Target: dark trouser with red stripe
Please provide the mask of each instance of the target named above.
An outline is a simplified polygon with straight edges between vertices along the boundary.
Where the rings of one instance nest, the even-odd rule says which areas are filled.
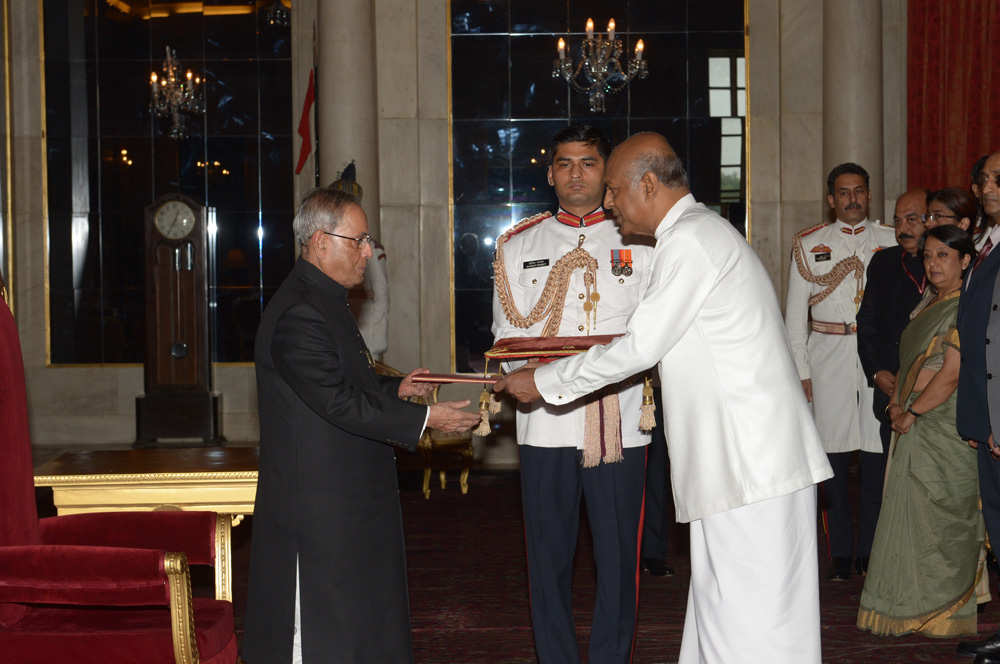
[[[580,660],[574,625],[571,598],[573,560],[576,549],[581,495],[586,498],[588,518],[592,532],[597,573],[597,588],[588,660],[595,664],[630,662],[635,625],[638,584],[638,549],[641,530],[646,451],[644,447],[623,449],[623,462],[583,469],[581,451],[571,448],[543,448],[524,445],[519,449],[532,624],[539,664],[577,664]]]
[[[859,455],[861,464],[861,481],[862,487],[859,514],[859,531],[856,549],[854,543],[854,530],[848,490],[849,464],[852,452],[838,453],[828,453],[828,458],[835,475],[822,483],[827,520],[830,555],[834,557],[852,558],[870,556],[873,540],[881,505],[886,455],[861,451]]]

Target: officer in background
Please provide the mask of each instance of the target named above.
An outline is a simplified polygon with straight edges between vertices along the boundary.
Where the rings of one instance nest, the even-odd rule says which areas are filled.
[[[861,505],[859,537],[855,548],[852,514],[848,494],[848,467],[853,450],[860,450],[863,494],[869,494],[882,484],[883,453],[878,423],[872,409],[874,394],[858,355],[856,316],[864,295],[866,267],[876,252],[896,244],[893,230],[867,219],[871,196],[867,171],[850,161],[833,168],[828,177],[828,204],[835,212],[837,221],[809,227],[794,236],[786,305],[786,329],[804,391],[812,405],[816,424],[835,476],[822,484],[831,564],[827,578],[840,581],[850,577],[854,557],[859,557],[858,573],[869,556],[878,516],[878,505]]]

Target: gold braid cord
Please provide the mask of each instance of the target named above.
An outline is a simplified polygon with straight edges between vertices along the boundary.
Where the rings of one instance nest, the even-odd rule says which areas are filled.
[[[523,221],[497,239],[494,275],[497,294],[507,320],[515,327],[524,329],[541,321],[546,321],[540,336],[558,336],[571,276],[575,269],[583,269],[586,294],[588,330],[592,318],[596,329],[596,303],[600,300],[595,290],[598,261],[582,247],[584,239],[581,235],[578,246],[560,258],[552,267],[538,301],[526,317],[521,314],[514,303],[506,270],[503,249],[507,240],[525,225],[536,223],[543,217],[552,215],[544,213]],[[587,403],[585,407],[585,434],[583,460],[583,467],[594,467],[602,463],[614,463],[622,460],[621,423],[618,395],[614,390],[604,390],[601,398]],[[481,399],[482,429],[488,420]]]
[[[858,284],[859,294],[865,271],[864,262],[856,255],[844,259],[835,264],[829,272],[821,275],[814,275],[806,264],[800,236],[796,235],[793,240],[793,255],[799,274],[809,283],[825,286],[824,290],[810,297],[808,303],[810,307],[822,301],[839,286],[850,273],[854,271]]]
[[[584,282],[586,292],[586,302],[593,302],[592,291],[595,285],[598,261],[579,245],[559,259],[552,267],[538,301],[527,316],[522,316],[513,300],[505,267],[503,246],[516,227],[503,235],[498,239],[494,264],[494,271],[497,294],[507,320],[515,327],[523,329],[543,320],[547,320],[540,336],[558,336],[571,275],[575,269],[585,269]],[[591,316],[592,310],[588,315],[588,323]],[[532,221],[534,217],[523,223]],[[596,329],[596,314],[594,317]]]

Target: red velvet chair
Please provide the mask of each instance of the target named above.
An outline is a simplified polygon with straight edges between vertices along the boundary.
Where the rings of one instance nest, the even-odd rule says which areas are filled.
[[[120,663],[233,664],[238,660],[232,603],[214,599],[192,599],[188,563],[213,565],[215,553],[216,514],[208,512],[126,512],[85,514],[39,519],[35,503],[23,365],[15,324],[7,304],[0,298],[0,661],[22,664],[103,664]]]

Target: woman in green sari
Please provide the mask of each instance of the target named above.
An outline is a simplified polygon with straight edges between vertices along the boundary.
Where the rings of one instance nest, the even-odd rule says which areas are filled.
[[[876,634],[899,635],[915,632],[938,638],[977,633],[977,615],[974,589],[983,528],[978,509],[978,480],[975,450],[958,436],[954,421],[960,352],[956,327],[957,307],[964,275],[976,252],[969,233],[955,226],[939,226],[928,231],[922,243],[925,272],[938,293],[932,302],[916,316],[904,331],[900,343],[900,368],[893,397],[887,410],[897,436],[891,448],[884,496],[858,616],[858,627]]]

